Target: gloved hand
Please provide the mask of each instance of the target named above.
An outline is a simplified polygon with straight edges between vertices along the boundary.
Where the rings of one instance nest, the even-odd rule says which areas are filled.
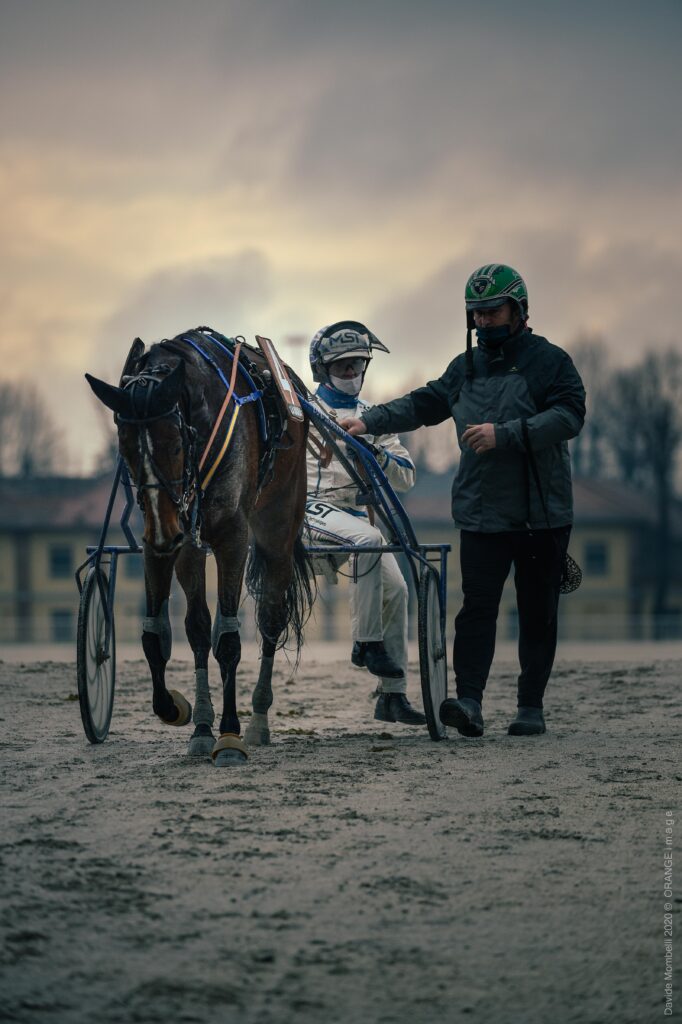
[[[360,436],[356,436],[354,440],[362,445],[368,451],[372,453],[380,467],[383,469],[388,461],[389,457],[387,452],[382,447],[369,442]],[[351,445],[346,444],[346,452],[351,461],[356,454]]]

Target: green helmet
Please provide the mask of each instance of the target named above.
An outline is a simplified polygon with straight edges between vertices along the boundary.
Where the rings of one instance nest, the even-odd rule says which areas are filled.
[[[526,320],[528,316],[528,295],[525,283],[519,273],[508,265],[493,263],[480,267],[471,274],[465,286],[465,303],[467,314],[467,327],[473,328],[473,311],[479,309],[488,309],[495,308],[510,300],[517,303],[522,320]]]

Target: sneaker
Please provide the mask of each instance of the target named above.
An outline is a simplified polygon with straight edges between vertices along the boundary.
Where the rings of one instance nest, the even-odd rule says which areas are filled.
[[[519,707],[517,711],[517,716],[508,727],[508,735],[520,736],[537,735],[547,732],[542,708],[532,707]]]
[[[484,723],[481,710],[481,704],[476,700],[469,698],[461,698],[457,699],[449,698],[442,702],[439,712],[440,719],[443,724],[454,727],[463,735],[469,737],[481,737],[484,732]]]
[[[412,725],[426,725],[426,716],[413,708],[403,692],[398,693],[381,693],[378,697],[374,714],[376,720],[387,722],[395,722]]]
[[[353,644],[351,659],[352,663],[358,667],[366,667],[370,673],[383,678],[403,678],[404,674],[402,669],[390,656],[386,651],[383,641],[359,642]]]

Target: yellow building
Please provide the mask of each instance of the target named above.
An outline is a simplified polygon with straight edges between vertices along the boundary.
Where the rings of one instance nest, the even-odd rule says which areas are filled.
[[[112,473],[102,477],[84,479],[68,477],[0,480],[0,642],[74,642],[79,601],[75,578],[75,570],[86,558],[86,546],[97,543],[112,485]],[[116,621],[124,626],[120,639],[127,638],[127,620],[138,622],[134,636],[139,637],[144,595],[142,559],[138,554],[120,558],[116,589]],[[112,519],[114,524],[109,539],[110,543],[123,545],[126,541],[117,525],[124,504],[119,497]]]
[[[111,489],[112,475],[90,478],[0,479],[0,642],[74,642],[78,608],[74,571],[86,558],[86,547],[97,543]],[[632,639],[654,636],[651,613],[655,583],[654,570],[655,513],[652,502],[643,494],[611,481],[578,480],[575,484],[575,524],[569,549],[584,571],[581,589],[563,598],[559,628],[564,639]],[[448,619],[451,624],[461,600],[457,534],[450,517],[450,489],[452,474],[434,474],[421,470],[415,490],[403,497],[417,536],[422,543],[451,543],[448,567]],[[138,553],[119,558],[115,608],[117,639],[122,642],[139,640],[144,609],[143,559]],[[350,636],[347,579],[341,576],[336,587],[318,578],[318,600],[305,635],[310,639],[344,640]],[[677,506],[673,516],[673,541],[670,552],[673,582],[665,631],[671,637],[682,636],[682,514]],[[516,636],[516,613],[512,578],[505,587],[499,618],[499,637],[508,640]],[[184,598],[175,586],[170,605],[174,636],[183,637]],[[251,600],[245,599],[240,615],[244,640],[256,637]],[[120,494],[112,518],[108,543],[125,544],[118,522],[123,505]],[[209,556],[209,607],[215,607],[215,566]],[[135,507],[131,521],[136,537],[141,537],[141,519]],[[410,594],[411,637],[415,636],[416,601]]]
[[[579,479],[574,482],[574,522],[569,551],[582,569],[583,581],[578,590],[561,598],[559,627],[562,638],[591,640],[648,639],[656,635],[652,615],[655,586],[655,553],[656,519],[654,502],[648,495],[614,481]],[[458,536],[450,515],[450,490],[453,472],[440,475],[421,471],[415,490],[404,496],[404,503],[421,541],[451,541],[453,549],[449,561],[448,584],[448,616],[451,621],[461,602],[461,580],[458,562]],[[672,515],[673,541],[670,548],[671,586],[668,599],[669,611],[662,631],[671,638],[682,637],[682,509],[677,502]],[[498,621],[500,639],[515,639],[517,635],[517,616],[512,572],[505,586]]]

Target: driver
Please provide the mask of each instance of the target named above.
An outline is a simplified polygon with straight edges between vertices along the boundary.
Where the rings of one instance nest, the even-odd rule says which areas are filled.
[[[358,553],[353,558],[354,565],[350,588],[351,627],[353,643],[351,660],[354,665],[366,668],[379,679],[374,719],[381,721],[418,725],[426,724],[424,715],[412,707],[406,696],[407,643],[407,586],[393,554]],[[306,525],[312,544],[328,545],[379,546],[386,542],[374,522],[372,507],[360,503],[357,483],[351,478],[339,459],[311,424],[307,458],[308,496],[306,508]],[[371,407],[359,397],[373,349],[389,351],[365,325],[355,321],[342,321],[321,329],[313,338],[310,349],[310,362],[313,378],[319,385],[312,399],[325,413],[336,420],[360,416]],[[364,435],[392,487],[398,492],[406,491],[414,485],[415,469],[408,452],[394,433],[377,437]],[[349,554],[333,555],[334,569],[348,561]]]

